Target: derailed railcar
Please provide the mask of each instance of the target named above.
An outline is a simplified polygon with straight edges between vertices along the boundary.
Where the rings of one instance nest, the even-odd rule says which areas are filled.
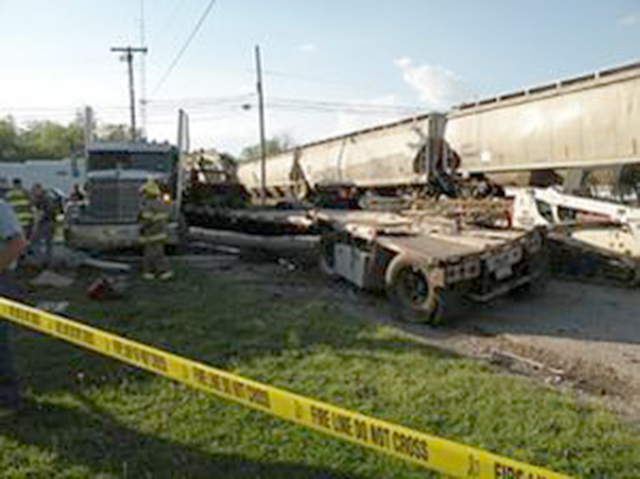
[[[274,156],[267,158],[265,184],[268,203],[275,204],[292,199],[300,200],[313,195],[328,193],[337,188],[350,187],[360,191],[393,192],[397,190],[424,186],[428,183],[429,169],[435,158],[443,157],[443,146],[442,141],[445,125],[444,115],[433,113],[304,145]],[[257,202],[261,194],[261,162],[259,159],[240,164],[238,168],[239,181]]]
[[[594,168],[613,168],[622,173],[628,165],[640,163],[640,62],[563,80],[457,106],[448,113],[446,139],[461,159],[460,170],[472,173],[492,173],[508,178],[518,178],[517,172],[528,182],[537,182],[531,172],[561,172]]]
[[[440,161],[439,169],[456,169],[470,175],[496,174],[502,180],[526,177],[526,181],[535,185],[541,175],[545,181],[559,181],[560,177],[554,174],[574,170],[584,170],[584,179],[594,179],[589,169],[613,168],[621,180],[636,183],[640,174],[629,174],[629,168],[636,168],[640,161],[640,62],[550,83],[455,107],[445,115],[430,113],[301,146],[267,159],[265,186],[268,201],[273,204],[289,198],[307,198],[310,193],[321,194],[336,188],[349,186],[359,191],[391,192],[395,189],[418,190],[428,186],[435,162]],[[254,198],[259,198],[261,189],[261,164],[259,159],[240,165],[238,172],[240,181]]]

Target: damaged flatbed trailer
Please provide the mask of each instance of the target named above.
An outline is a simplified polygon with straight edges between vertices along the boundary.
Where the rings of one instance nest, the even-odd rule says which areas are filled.
[[[319,264],[326,273],[339,276],[366,290],[385,291],[403,319],[440,325],[444,320],[448,301],[461,296],[479,303],[485,303],[516,289],[532,285],[539,286],[546,281],[546,246],[544,234],[539,228],[527,232],[508,229],[490,229],[463,222],[457,219],[412,212],[400,213],[388,213],[361,211],[316,213],[317,221],[327,227],[320,243]]]
[[[190,237],[240,249],[266,252],[276,256],[289,257],[293,254],[314,258],[323,272],[331,277],[340,277],[366,291],[386,292],[401,318],[409,321],[439,324],[444,321],[448,301],[454,297],[462,296],[475,302],[484,303],[516,289],[530,285],[539,286],[546,281],[546,242],[542,230],[521,231],[477,226],[469,222],[425,212],[407,211],[398,213],[357,210],[300,210],[274,215],[267,211],[242,212],[243,221],[251,221],[255,229],[262,221],[265,232],[272,222],[290,222],[298,227],[298,235],[262,235],[197,228],[190,228]]]

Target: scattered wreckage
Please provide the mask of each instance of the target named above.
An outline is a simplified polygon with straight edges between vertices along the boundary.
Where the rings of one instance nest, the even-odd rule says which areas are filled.
[[[513,200],[512,222],[515,227],[524,229],[544,226],[548,231],[550,263],[554,271],[563,275],[600,281],[605,281],[632,287],[640,285],[640,208],[601,199],[583,197],[566,193],[555,187],[546,188],[507,188],[506,195]]]
[[[330,277],[340,277],[365,290],[386,292],[404,319],[438,324],[444,320],[446,300],[459,295],[476,302],[486,302],[516,289],[546,282],[546,243],[542,228],[518,231],[507,227],[508,202],[503,199],[435,201],[422,203],[420,208],[390,211],[319,209],[280,211],[278,215],[268,211],[246,211],[242,213],[244,225],[251,221],[255,229],[262,223],[263,234],[215,230],[194,227],[190,229],[191,236],[203,241],[268,253],[278,257],[302,256],[316,260],[321,270]],[[294,224],[303,229],[296,234],[267,234],[275,221]],[[450,214],[442,210],[446,201]]]
[[[501,189],[478,177],[465,179],[456,174],[457,157],[444,140],[446,116],[436,113],[310,144],[268,159],[265,188],[261,190],[260,161],[239,164],[238,177],[252,202],[280,207],[217,208],[205,205],[190,205],[191,219],[197,210],[201,228],[191,228],[192,235],[202,240],[247,249],[269,251],[285,257],[297,249],[313,251],[322,271],[332,276],[338,276],[365,290],[385,291],[405,318],[434,323],[443,322],[446,301],[454,292],[477,302],[486,302],[519,288],[545,281],[545,241],[543,232],[538,229],[517,231],[509,227],[508,212],[510,202],[500,197]]]
[[[254,160],[216,169],[198,168],[176,179],[174,199],[190,228],[191,237],[248,251],[266,251],[280,256],[301,255],[316,259],[324,272],[341,277],[364,289],[385,290],[402,311],[418,311],[423,321],[440,322],[448,293],[458,293],[476,301],[487,301],[527,285],[544,285],[547,256],[560,271],[611,279],[634,286],[639,280],[638,211],[632,207],[543,188],[504,189],[485,175],[519,175],[559,177],[558,171],[620,166],[627,178],[640,158],[637,154],[637,115],[626,114],[640,86],[640,65],[634,64],[458,107],[446,114],[431,113],[303,145],[262,160]],[[544,113],[540,126],[532,129],[530,118],[534,112]],[[599,126],[617,121],[616,134]],[[571,113],[578,98],[584,110],[579,115]]]

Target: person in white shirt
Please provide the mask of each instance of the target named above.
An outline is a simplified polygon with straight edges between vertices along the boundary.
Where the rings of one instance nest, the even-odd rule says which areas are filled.
[[[0,198],[0,296],[15,300],[24,300],[23,295],[13,276],[12,272],[18,260],[26,249],[27,245],[21,226],[12,207]],[[13,368],[11,352],[9,348],[8,337],[8,322],[0,317],[0,417],[5,416],[17,411],[22,403],[17,379]]]

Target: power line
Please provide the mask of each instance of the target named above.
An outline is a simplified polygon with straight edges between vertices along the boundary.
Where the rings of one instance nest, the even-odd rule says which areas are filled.
[[[374,103],[358,103],[346,101],[332,101],[296,98],[282,97],[272,97],[268,103],[269,107],[309,109],[337,111],[350,110],[397,113],[412,113],[425,110],[422,106],[401,105]],[[193,108],[222,107],[226,106],[231,107],[243,106],[247,104],[252,104],[256,97],[255,93],[242,94],[220,97],[200,97],[154,100],[149,102],[152,108],[169,108],[173,106],[189,109]]]
[[[244,94],[241,94],[217,97],[193,97],[157,100],[150,100],[149,105],[157,107],[157,106],[178,105],[186,108],[191,106],[208,105],[212,105],[212,106],[236,102],[237,103],[245,102],[255,97],[255,93],[248,93]]]
[[[191,109],[203,109],[215,107],[234,108],[240,108],[254,98],[255,94],[251,93],[221,97],[200,98],[196,97],[191,98],[156,100],[148,101],[149,108],[155,112],[172,112],[179,107]],[[0,109],[0,117],[4,116],[33,117],[57,117],[67,115],[73,115],[82,110],[82,105],[70,105],[50,106],[2,106]],[[130,111],[130,106],[123,104],[105,104],[101,105],[92,105],[97,112],[104,113],[122,113]]]
[[[193,29],[187,39],[170,65],[154,89],[154,95],[158,91],[167,79],[183,55],[193,39],[203,24],[216,2],[216,0],[210,0],[210,1],[206,8]]]
[[[180,13],[185,4],[187,3],[186,0],[177,0],[170,14],[166,19],[161,28],[156,31],[160,33],[166,34],[171,31],[171,27]],[[156,39],[158,33],[152,34],[152,40]],[[151,42],[155,44],[155,41]]]
[[[306,82],[316,83],[323,84],[332,84],[351,87],[363,88],[364,85],[346,81],[334,79],[316,77],[312,76],[288,73],[274,70],[264,70],[264,75],[275,77],[279,77]]]
[[[348,101],[331,101],[299,98],[283,97],[273,97],[274,101],[287,102],[292,104],[313,105],[320,105],[338,107],[351,107],[374,108],[380,108],[400,110],[414,110],[419,108],[411,105],[401,105],[378,103],[359,103]]]
[[[233,118],[237,118],[241,116],[240,112],[233,114],[226,114],[204,115],[190,115],[190,120],[195,123],[196,122],[211,122],[216,121],[227,120]],[[154,117],[154,119],[149,120],[149,123],[154,125],[163,124],[175,124],[175,118],[170,118]]]
[[[371,104],[367,103],[335,102],[319,101],[295,99],[281,98],[275,98],[270,102],[269,107],[279,109],[295,111],[303,111],[339,112],[352,113],[375,114],[404,114],[411,115],[425,110],[421,107],[397,105]]]
[[[371,116],[411,116],[425,112],[424,108],[419,106],[397,105],[390,105],[282,97],[273,97],[268,103],[268,108],[281,113],[323,115],[341,113],[364,117]],[[174,118],[176,109],[183,108],[194,116],[201,118],[219,115],[230,116],[242,116],[248,104],[252,109],[256,107],[256,93],[246,93],[215,97],[191,97],[153,100],[148,103],[149,112],[157,117]],[[79,110],[79,106],[70,105],[51,107],[29,107],[25,106],[7,107],[0,108],[0,116],[14,116],[18,121],[33,120],[55,120],[71,118],[75,116]],[[94,105],[95,110],[99,115],[111,117],[124,115],[129,106],[112,104]]]
[[[330,109],[307,107],[297,107],[272,105],[270,109],[284,112],[297,113],[335,114],[346,114],[360,116],[394,116],[402,117],[407,116],[411,117],[421,113],[420,111],[407,112],[383,110],[371,110],[345,109]]]
[[[282,103],[274,101],[268,105],[270,110],[281,112],[319,114],[327,114],[344,113],[361,116],[382,116],[405,115],[410,116],[425,111],[421,109],[414,109],[410,110],[378,107],[363,107],[345,105],[327,106],[310,103],[306,104],[296,104]],[[186,105],[178,103],[166,104],[149,104],[149,112],[154,116],[174,117],[177,108],[181,106],[193,114],[200,114],[204,115],[217,112],[242,114],[249,102],[237,100],[229,102],[213,102],[193,103]],[[13,110],[8,108],[0,110],[0,118],[7,117],[12,117],[19,121],[32,120],[63,120],[74,117],[80,109],[79,107],[64,109],[25,109]],[[130,109],[126,106],[106,106],[94,108],[101,116],[124,116]]]

